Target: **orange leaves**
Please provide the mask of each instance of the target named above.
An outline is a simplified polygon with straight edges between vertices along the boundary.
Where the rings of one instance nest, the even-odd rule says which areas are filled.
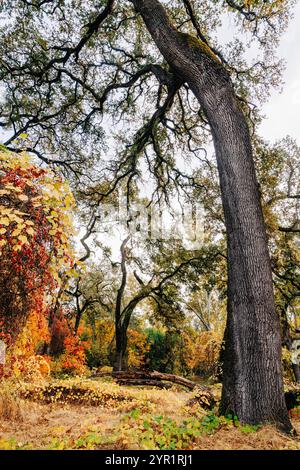
[[[222,335],[212,331],[207,331],[197,332],[190,330],[187,332],[182,332],[184,345],[183,352],[185,362],[192,371],[202,367],[209,369],[213,368],[217,363],[219,356],[222,340]]]
[[[47,338],[48,332],[46,317],[48,310],[47,302],[51,301],[51,295],[59,286],[61,279],[57,273],[64,274],[73,266],[72,240],[66,234],[73,235],[72,220],[73,197],[66,182],[50,171],[37,167],[27,155],[0,151],[0,254],[1,258],[0,273],[0,319],[3,323],[2,332],[10,334],[15,344],[11,352],[11,366],[15,362],[15,370],[21,370],[24,359],[34,355],[37,343]],[[66,210],[66,197],[70,201]]]
[[[59,358],[51,362],[51,367],[56,375],[58,374],[65,373],[79,375],[86,371],[86,350],[91,345],[87,342],[81,340],[79,336],[75,336],[65,317],[65,312],[60,311],[54,319],[51,331],[51,336],[50,349],[52,356]]]
[[[6,374],[9,375],[22,376],[24,379],[28,374],[36,356],[37,347],[45,341],[49,341],[49,337],[48,326],[46,318],[46,306],[42,303],[43,293],[41,289],[40,291],[35,291],[36,302],[32,302],[32,309],[36,304],[36,309],[30,312],[27,320],[22,330],[18,335],[8,353],[7,358],[7,362],[8,362]],[[39,376],[38,371],[36,376]]]
[[[147,341],[147,334],[141,332],[133,329],[128,329],[128,345],[127,349],[128,357],[128,366],[134,368],[138,368],[142,367],[145,363],[145,355],[150,349],[150,345]]]
[[[87,346],[86,342],[81,341],[78,336],[70,336],[65,338],[64,345],[65,343],[65,352],[60,359],[61,365],[62,370],[66,372],[66,373],[70,373],[79,375],[85,371],[86,359],[85,351]]]

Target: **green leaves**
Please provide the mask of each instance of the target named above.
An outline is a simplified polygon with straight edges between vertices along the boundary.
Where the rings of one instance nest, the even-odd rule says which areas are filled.
[[[177,450],[182,449],[189,449],[201,444],[201,435],[213,433],[223,425],[225,421],[212,413],[205,416],[201,422],[198,418],[189,418],[179,423],[175,420],[163,415],[152,416],[146,415],[142,415],[140,409],[135,409],[130,413],[124,416],[124,423],[120,431],[120,436],[128,442],[134,443],[143,449]]]

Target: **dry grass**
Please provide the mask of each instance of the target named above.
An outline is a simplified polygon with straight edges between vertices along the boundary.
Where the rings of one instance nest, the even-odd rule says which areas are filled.
[[[300,440],[297,438],[293,438],[281,433],[274,426],[264,426],[256,432],[245,434],[236,428],[224,429],[220,429],[211,435],[203,436],[199,445],[194,447],[194,449],[217,450],[300,450]],[[292,422],[299,435],[300,433],[300,420]]]
[[[0,420],[15,421],[19,422],[23,420],[22,403],[18,394],[15,384],[9,381],[4,381],[6,382],[1,383],[0,390]]]
[[[69,402],[63,394],[58,398],[47,403],[37,394],[34,400],[21,400],[12,389],[12,385],[7,384],[1,388],[0,401],[0,449],[60,449],[79,448],[116,449],[121,448],[138,448],[123,441],[118,433],[123,429],[124,417],[129,412],[138,408],[145,417],[161,415],[174,419],[179,423],[190,417],[200,418],[206,413],[202,410],[188,409],[185,405],[192,393],[174,389],[170,390],[147,389],[120,387],[116,385],[92,381],[82,381],[76,380],[55,382],[50,385],[64,385],[69,390],[72,384],[76,387],[77,392],[81,388],[86,391],[90,386],[93,397],[97,389],[98,397],[105,396],[105,400],[96,405],[86,400],[84,404],[73,401]],[[200,435],[191,448],[204,450],[231,449],[300,449],[300,441],[282,434],[271,426],[265,426],[255,432],[243,432],[242,428],[237,428],[232,425],[223,425],[211,433]],[[300,436],[300,417],[295,415],[293,423]],[[133,427],[132,435],[136,434]],[[108,407],[104,401],[108,400]]]

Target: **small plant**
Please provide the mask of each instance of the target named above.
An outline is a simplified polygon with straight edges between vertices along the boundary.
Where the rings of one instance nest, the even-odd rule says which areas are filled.
[[[201,423],[201,424],[205,433],[211,433],[220,427],[221,423],[221,419],[212,412],[210,412],[204,417]]]
[[[2,438],[0,438],[0,450],[32,450],[32,449],[31,445],[26,442],[20,442],[14,437],[12,437],[8,439]]]
[[[47,450],[60,450],[73,449],[92,450],[96,449],[103,443],[103,439],[102,435],[98,432],[90,430],[74,438],[63,438],[53,437],[51,441],[47,446]]]
[[[210,413],[201,421],[193,417],[187,419],[180,423],[170,418],[161,415],[155,416],[143,415],[139,409],[134,409],[123,418],[122,424],[119,430],[119,442],[126,445],[144,449],[176,450],[189,449],[200,443],[202,435],[211,433],[218,429],[223,423],[222,419],[211,413]]]
[[[261,425],[242,425],[244,426],[240,426],[240,431],[246,434],[253,433],[257,432],[261,427]]]
[[[232,423],[235,427],[239,428],[239,430],[245,434],[253,433],[258,431],[262,426],[260,425],[254,425],[246,424],[244,425],[239,422],[237,416],[230,414],[228,414],[225,418],[228,424]]]

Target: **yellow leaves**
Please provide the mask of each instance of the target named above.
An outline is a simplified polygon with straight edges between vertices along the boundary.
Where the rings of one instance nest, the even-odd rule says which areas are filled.
[[[54,183],[53,187],[54,187],[55,190],[59,192],[60,191],[62,190],[63,185],[61,181]]]
[[[26,236],[24,235],[20,235],[19,234],[18,239],[22,244],[28,243],[28,240]]]
[[[0,441],[0,449],[3,450],[14,450],[18,449],[18,443],[17,443],[15,438],[9,438],[7,441],[5,438],[1,438]]]
[[[29,200],[28,196],[24,194],[20,194],[19,196],[18,194],[18,199],[24,202],[27,202]]]
[[[11,213],[11,209],[9,208],[4,207],[6,206],[0,205],[0,212],[2,215],[6,215]]]
[[[13,230],[13,231],[11,235],[15,237],[18,237],[20,234],[22,230],[20,229],[17,229]]]
[[[288,362],[289,364],[291,361],[291,352],[285,347],[283,347],[281,351],[282,353],[282,360],[284,360]]]
[[[5,246],[7,243],[7,241],[3,239],[1,240],[0,241],[0,247]]]
[[[40,207],[42,206],[41,199],[42,201],[42,197],[40,196],[38,196],[33,198],[32,197],[31,202],[33,206],[33,207],[37,208],[35,207]]]
[[[147,394],[137,397],[134,391],[128,390],[113,383],[100,383],[82,379],[78,377],[66,380],[62,380],[45,385],[27,385],[22,397],[43,403],[49,403],[74,404],[78,403],[93,406],[105,406],[106,409],[122,409],[125,411],[139,405],[149,410],[149,398]]]
[[[10,193],[8,190],[0,190],[0,196],[2,196],[6,195]]]
[[[26,233],[31,236],[32,236],[36,233],[35,232],[32,227],[27,227],[26,229]]]
[[[70,277],[74,278],[78,278],[79,277],[79,273],[75,268],[71,268],[73,269],[68,270],[67,275]]]
[[[22,250],[22,246],[20,245],[14,245],[12,248],[13,251],[21,251]]]
[[[17,192],[17,193],[21,192],[21,189],[18,187],[17,187],[10,183],[7,183],[6,186],[6,191],[9,195],[10,192]]]
[[[74,199],[72,195],[70,194],[68,194],[65,198],[64,202],[65,202],[66,209],[68,210],[74,206]]]
[[[18,224],[23,224],[24,220],[19,215],[24,215],[26,215],[18,211],[15,211],[15,213],[11,213],[10,216],[9,216],[12,221],[17,223]],[[18,215],[16,214],[20,214]]]
[[[0,225],[9,226],[10,222],[9,218],[4,216],[5,217],[0,217]]]
[[[13,211],[13,209],[10,209],[2,210],[2,206],[0,206],[0,210],[3,215],[0,219],[0,225],[3,225],[7,227],[13,222],[16,222],[17,224],[21,224],[25,221],[20,217],[20,215],[26,215],[26,214],[19,211]]]
[[[32,227],[27,226],[26,223],[21,223],[23,224],[18,224],[18,226],[12,231],[11,236],[16,237],[23,243],[28,243],[28,241],[26,237],[25,233],[29,235],[33,236],[35,232]]]
[[[65,443],[62,439],[61,441],[58,439],[52,439],[52,440],[49,447],[50,449],[61,450],[65,450]]]
[[[6,232],[6,228],[0,228],[0,235],[7,233]]]

